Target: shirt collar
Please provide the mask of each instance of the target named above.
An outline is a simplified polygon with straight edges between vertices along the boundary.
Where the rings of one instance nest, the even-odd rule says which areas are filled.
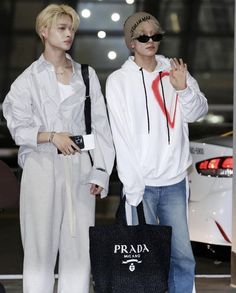
[[[53,64],[46,60],[43,54],[42,53],[38,60],[38,71],[39,73],[46,69],[47,68],[49,68],[53,70]],[[71,60],[72,68],[72,74],[76,73],[75,72],[75,65],[73,60],[69,54],[67,52],[66,54],[66,58],[70,60]]]

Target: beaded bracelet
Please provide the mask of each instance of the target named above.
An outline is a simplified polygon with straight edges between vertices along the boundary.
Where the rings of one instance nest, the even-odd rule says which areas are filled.
[[[51,143],[53,139],[56,132],[55,131],[51,132],[48,140],[50,143]]]

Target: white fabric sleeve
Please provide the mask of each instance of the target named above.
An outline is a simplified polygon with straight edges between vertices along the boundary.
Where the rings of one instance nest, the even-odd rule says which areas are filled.
[[[26,145],[32,148],[37,148],[37,137],[40,126],[36,124],[33,118],[30,89],[27,82],[27,78],[20,75],[11,86],[11,88],[5,99],[3,103],[3,114],[7,122],[8,127],[12,137],[18,146]]]
[[[107,112],[104,98],[102,94],[99,81],[94,69],[90,67],[89,69],[90,79],[90,85],[91,107],[92,133],[93,131],[95,138],[95,149],[91,152],[93,159],[94,165],[90,174],[89,182],[96,184],[104,188],[101,194],[101,197],[105,197],[107,195],[109,183],[109,176],[112,171],[114,163],[115,153],[110,127],[108,120]]]
[[[124,191],[128,204],[132,205],[137,206],[142,199],[144,193],[145,185],[140,166],[134,147],[131,140],[131,136],[129,132],[129,127],[128,123],[126,119],[126,114],[127,110],[125,107],[125,103],[121,103],[124,99],[121,89],[121,86],[117,85],[117,81],[109,77],[106,84],[106,96],[109,116],[115,148],[116,152],[118,176],[123,184]]]
[[[208,112],[208,105],[207,100],[204,95],[200,90],[197,82],[188,72],[187,79],[187,88],[183,90],[177,92],[179,96],[179,101],[184,120],[185,122],[189,123],[194,122],[203,116]]]

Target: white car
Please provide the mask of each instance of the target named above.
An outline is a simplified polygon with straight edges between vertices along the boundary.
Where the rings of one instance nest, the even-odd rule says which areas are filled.
[[[233,165],[233,133],[231,132],[224,135],[200,140],[190,143],[190,149],[193,159],[193,163],[189,171],[190,198],[189,201],[189,223],[190,237],[191,241],[199,242],[216,245],[230,246],[232,238],[232,187]]]

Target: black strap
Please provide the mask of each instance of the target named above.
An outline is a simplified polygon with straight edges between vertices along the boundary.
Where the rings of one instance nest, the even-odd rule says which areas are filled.
[[[90,93],[89,86],[90,88],[89,81],[89,77],[88,64],[81,64],[81,71],[85,86],[86,86],[85,103],[84,112],[85,118],[85,122],[86,132],[87,134],[91,134],[91,104]]]
[[[81,71],[85,86],[86,86],[85,101],[84,112],[85,120],[86,134],[91,134],[91,105],[90,90],[89,79],[89,75],[88,64],[81,64]],[[93,160],[91,155],[89,151],[88,152],[90,159],[92,167],[93,165]]]
[[[121,195],[120,201],[116,214],[116,223],[119,224],[127,225],[126,211],[125,208],[126,198],[125,194],[124,196]],[[137,207],[136,207],[138,219],[139,225],[145,225],[146,223],[143,206],[142,200]]]

